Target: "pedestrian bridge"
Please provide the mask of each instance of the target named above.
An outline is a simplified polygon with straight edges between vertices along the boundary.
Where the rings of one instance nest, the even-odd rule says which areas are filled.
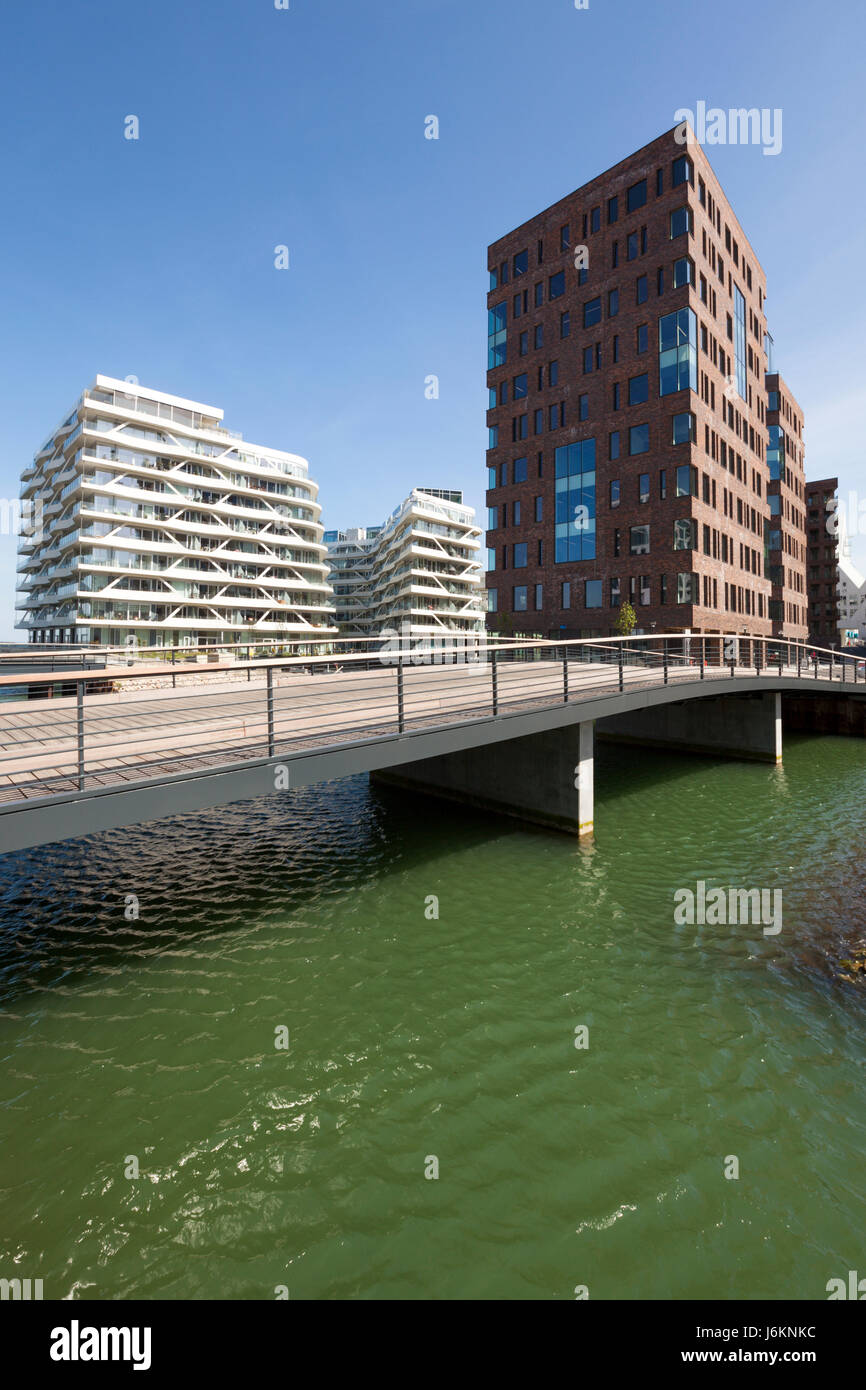
[[[782,760],[782,698],[851,700],[866,706],[863,659],[768,639],[679,636],[599,639],[563,642],[505,640],[403,651],[330,647],[318,654],[183,666],[163,660],[77,672],[0,673],[0,853],[229,803],[362,772],[416,791],[459,800],[581,835],[593,832],[593,747],[597,735],[635,743],[778,762]]]

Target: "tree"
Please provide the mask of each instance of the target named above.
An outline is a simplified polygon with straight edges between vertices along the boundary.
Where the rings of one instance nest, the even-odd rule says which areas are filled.
[[[615,624],[615,631],[620,635],[625,637],[631,636],[637,623],[637,616],[631,603],[627,599],[622,606],[618,617]]]

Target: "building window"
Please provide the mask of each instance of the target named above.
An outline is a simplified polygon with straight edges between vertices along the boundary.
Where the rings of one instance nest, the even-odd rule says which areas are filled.
[[[571,586],[570,581],[563,581],[561,587],[561,609],[568,610],[571,606]]]
[[[544,302],[544,291],[543,282],[538,282],[535,287],[535,308],[542,307]]]
[[[563,252],[569,249],[570,243],[570,228],[569,224],[564,224],[560,229],[560,251]]]
[[[584,347],[583,356],[583,373],[586,374],[593,372],[594,360],[594,351],[592,347]]]
[[[639,474],[639,503],[647,503],[650,499],[650,474]]]
[[[603,601],[603,581],[599,579],[585,580],[585,607],[589,609],[601,608]]]
[[[494,489],[497,485],[497,471],[495,466],[488,466],[488,489]]]
[[[560,447],[555,450],[556,494],[555,533],[555,562],[560,563],[592,559],[596,558],[596,498],[595,439],[590,439]]]
[[[618,289],[612,289],[608,295],[608,318],[618,315],[619,304]]]
[[[528,354],[529,348],[529,337],[528,332],[525,331],[520,333],[519,342],[519,352],[520,356],[524,356]]]
[[[536,611],[540,611],[543,607],[543,587],[541,583],[537,583],[535,586],[535,591],[534,595]]]
[[[678,497],[691,495],[698,496],[698,471],[693,465],[679,465],[676,470],[676,490],[675,495]]]
[[[488,508],[488,515],[487,530],[494,530],[498,528],[498,510],[496,506],[492,506]]]
[[[697,542],[697,522],[690,518],[682,518],[674,521],[673,545],[674,550],[692,550],[696,548]]]
[[[673,271],[673,286],[676,288],[694,283],[694,268],[690,259],[686,257],[678,259],[674,264]]]
[[[733,290],[735,316],[734,350],[736,378],[738,393],[743,400],[747,400],[746,375],[746,328],[745,299],[738,286],[734,285]]]
[[[670,238],[674,239],[679,236],[689,233],[692,229],[691,212],[687,206],[683,206],[673,210],[670,214]]]
[[[596,298],[585,303],[583,307],[583,325],[585,329],[601,321],[602,315],[601,298]]]
[[[540,349],[543,345],[543,325],[539,324],[535,326],[534,339],[534,345],[535,349]]]
[[[513,273],[515,278],[525,273],[528,268],[528,250],[524,250],[514,256],[513,265]]]
[[[536,522],[541,522],[543,518],[543,496],[535,496],[534,513],[534,518]]]
[[[583,421],[587,420],[589,411],[588,406],[588,394],[583,394],[578,397],[579,411],[579,420]]]
[[[618,219],[618,196],[613,196],[608,199],[607,206],[607,221],[609,225],[615,223]],[[497,288],[493,284],[490,288]]]
[[[516,400],[526,397],[528,390],[528,375],[524,373],[513,378],[513,399]]]
[[[627,260],[632,260],[637,258],[639,254],[639,241],[637,231],[628,234],[627,239]]]
[[[648,285],[646,275],[638,277],[636,284],[636,303],[639,304],[646,302],[648,295]]]
[[[498,595],[498,590],[495,588],[489,588],[487,591],[487,611],[491,613],[497,613]]]
[[[642,555],[650,553],[650,526],[644,525],[631,527],[629,531],[629,553],[633,555]]]
[[[632,456],[645,453],[649,451],[649,423],[644,423],[630,427],[629,432],[629,454]]]
[[[696,420],[693,414],[687,412],[675,415],[672,419],[672,441],[674,445],[696,441]]]
[[[515,586],[513,589],[513,612],[523,612],[527,611],[527,586]]]
[[[666,469],[662,468],[659,473],[659,495],[662,500],[666,499],[667,492],[666,487]]]
[[[645,204],[647,200],[647,184],[645,178],[629,188],[627,192],[627,212],[633,212]]]
[[[612,404],[614,410],[620,410],[621,396],[620,383],[614,383],[612,391]]]
[[[690,573],[679,573],[677,577],[677,604],[695,604],[699,603],[698,588],[698,576]]]
[[[648,400],[648,374],[645,373],[629,379],[628,401],[629,405],[643,403]]]
[[[518,543],[513,546],[513,552],[512,567],[516,569],[526,567],[527,563],[527,543]]]
[[[488,310],[488,369],[493,369],[504,364],[506,360],[506,337],[507,303],[504,302]]]
[[[601,215],[601,210],[599,206],[591,210],[590,219],[590,231],[593,233],[600,231]]]
[[[636,350],[639,355],[648,350],[648,324],[642,324],[637,326],[636,333]]]
[[[641,575],[639,579],[639,603],[643,606],[648,606],[651,602],[651,576],[647,575]]]
[[[615,508],[620,505],[621,497],[621,487],[619,478],[610,480],[610,507]],[[495,508],[492,510],[495,517]]]
[[[562,296],[565,292],[565,275],[563,270],[550,277],[549,284],[549,299],[553,300]]]
[[[488,431],[489,435],[488,446],[488,450],[498,447],[498,426],[491,426]]]
[[[610,605],[613,609],[619,607],[621,602],[621,590],[619,577],[612,577],[610,580]]]
[[[508,463],[502,463],[500,467],[500,486],[506,486],[508,483]]]
[[[524,457],[515,460],[513,466],[513,482],[516,484],[527,481],[527,459]]]
[[[520,500],[515,500],[512,504],[512,523],[515,527],[521,525],[521,504]]]
[[[558,383],[559,377],[559,364],[556,360],[549,363],[548,376],[549,379],[548,384],[555,387]]]
[[[679,186],[684,183],[693,184],[693,167],[691,161],[687,156],[683,155],[673,161],[672,168],[672,176],[671,183],[674,188]]]
[[[697,390],[697,357],[696,316],[691,309],[685,308],[659,318],[659,394],[663,396],[684,389]]]

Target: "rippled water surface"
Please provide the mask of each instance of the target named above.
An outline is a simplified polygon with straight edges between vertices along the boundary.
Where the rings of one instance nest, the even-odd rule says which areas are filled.
[[[564,1298],[585,1283],[592,1298],[824,1298],[827,1279],[866,1267],[864,1031],[866,988],[840,979],[841,962],[865,933],[866,745],[850,738],[787,738],[784,770],[604,747],[597,761],[595,846],[352,780],[0,858],[0,1276],[43,1277],[46,1297],[271,1298],[280,1284],[295,1298]],[[784,930],[767,938],[757,926],[675,926],[673,892],[697,882],[783,889]],[[589,1026],[589,1049],[574,1049],[576,1026]],[[723,1177],[728,1155],[739,1158],[740,1179]],[[125,920],[127,895],[138,898],[139,919]],[[274,1047],[279,1027],[289,1028],[289,1050]],[[424,1177],[435,1155],[439,1180]]]

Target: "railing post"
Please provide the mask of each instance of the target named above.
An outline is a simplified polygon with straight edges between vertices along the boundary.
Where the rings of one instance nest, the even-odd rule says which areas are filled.
[[[172,688],[176,688],[176,675],[174,667],[175,667],[175,648],[172,647],[171,651],[172,681]]]
[[[78,789],[82,792],[85,788],[85,758],[84,735],[84,682],[79,680],[76,684],[77,708],[77,751],[78,773]]]
[[[705,645],[706,639],[702,634],[701,638],[700,671],[700,678],[702,681],[705,677]]]
[[[797,676],[799,680],[801,677],[801,671],[802,649],[798,643],[797,650]]]
[[[564,649],[564,654],[562,659],[563,671],[563,698],[564,704],[568,702],[569,695],[568,678],[568,658],[567,649]]]
[[[398,655],[397,662],[397,693],[398,715],[398,732],[402,734],[405,730],[404,684],[403,658]]]
[[[497,653],[495,649],[491,654],[492,694],[492,711],[494,716],[499,714],[498,686]]]
[[[623,652],[623,644],[621,640],[618,646],[618,679],[620,692],[622,692],[624,688]]]
[[[829,672],[829,676],[831,684],[834,676],[834,670],[835,656],[832,650],[830,655]]]
[[[756,676],[760,676],[760,663],[761,639],[754,639],[754,656]]]
[[[663,661],[664,685],[668,685],[668,642],[667,638],[663,638]]]
[[[267,707],[268,729],[268,755],[272,758],[275,754],[274,702],[273,683],[273,667],[269,665],[266,669],[267,677]]]

